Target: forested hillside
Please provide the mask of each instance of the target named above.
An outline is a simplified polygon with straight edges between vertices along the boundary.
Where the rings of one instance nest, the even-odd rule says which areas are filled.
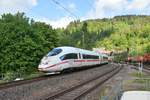
[[[70,23],[66,29],[54,29],[49,25],[42,22],[36,22],[32,19],[26,17],[24,13],[18,13],[16,14],[3,14],[0,18],[0,73],[4,73],[5,76],[10,75],[17,72],[22,74],[22,75],[31,73],[37,71],[38,64],[40,63],[40,59],[46,54],[53,48],[59,46],[71,46],[88,49],[91,49],[95,47],[104,47],[110,50],[125,50],[129,49],[131,55],[142,55],[145,53],[150,53],[150,16],[137,16],[133,15],[123,16],[117,16],[113,18],[109,19],[100,19],[81,21],[78,20]]]
[[[59,29],[62,43],[62,45],[69,45],[77,47],[83,47],[81,48],[91,49],[94,47],[105,47],[106,49],[113,50],[127,50],[128,47],[131,55],[141,55],[147,52],[149,52],[150,42],[150,16],[141,16],[131,15],[127,15],[125,16],[117,16],[113,18],[109,19],[106,18],[102,19],[89,20],[80,22],[81,21],[75,21],[70,23],[66,29]]]

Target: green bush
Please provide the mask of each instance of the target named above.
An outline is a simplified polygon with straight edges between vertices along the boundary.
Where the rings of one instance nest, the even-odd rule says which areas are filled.
[[[50,26],[44,23],[39,22],[35,22],[24,15],[24,13],[18,13],[13,15],[11,14],[5,14],[0,17],[0,62],[0,73],[6,73],[6,79],[12,78],[11,74],[14,72],[19,71],[17,70],[25,71],[25,74],[29,74],[35,71],[37,71],[36,70],[41,59],[44,55],[50,51],[50,50],[58,45],[58,37],[56,31]]]
[[[11,81],[15,79],[15,73],[12,71],[7,71],[4,75],[4,79],[3,80],[7,81]]]

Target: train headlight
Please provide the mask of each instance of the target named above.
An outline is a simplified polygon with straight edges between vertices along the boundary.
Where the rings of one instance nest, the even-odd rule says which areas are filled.
[[[45,62],[45,65],[49,64],[47,63],[49,62]]]

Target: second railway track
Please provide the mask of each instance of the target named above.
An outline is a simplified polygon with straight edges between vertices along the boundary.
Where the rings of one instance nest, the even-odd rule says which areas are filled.
[[[142,71],[148,74],[150,74],[150,68],[148,67],[143,67]],[[132,66],[133,69],[139,70],[140,69],[136,66]]]
[[[93,90],[101,85],[113,76],[119,72],[122,68],[121,66],[119,67],[117,67],[110,70],[104,73],[93,78],[88,80],[76,85],[61,91],[59,91],[46,97],[44,100],[78,100]]]

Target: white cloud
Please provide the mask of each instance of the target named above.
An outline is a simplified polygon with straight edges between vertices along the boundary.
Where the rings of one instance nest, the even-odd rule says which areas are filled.
[[[66,27],[70,22],[74,20],[72,17],[63,17],[57,20],[51,20],[47,18],[35,18],[35,21],[45,22],[45,23],[49,24],[54,28],[66,28]]]
[[[88,11],[86,15],[83,19],[87,19],[92,18],[92,19],[97,18],[112,17],[116,15],[134,14],[142,14],[144,13],[149,14],[150,8],[150,0],[95,0],[94,7],[94,9],[92,9],[89,11]]]
[[[76,5],[74,3],[70,3],[68,6],[70,10],[76,11]]]
[[[30,0],[32,1],[32,5],[35,6],[38,4],[37,1],[38,0]]]
[[[145,9],[150,6],[150,0],[134,0],[129,4],[128,9],[134,10],[133,9],[137,10],[135,9],[140,10],[141,10]]]
[[[51,24],[53,28],[62,28],[62,27],[66,28],[66,27],[70,22],[74,20],[72,17],[63,17],[58,20],[50,21],[50,25]]]
[[[127,1],[126,3],[126,0],[96,0],[94,5],[96,6],[94,6],[95,8],[90,10],[87,14],[87,17],[94,18],[99,18],[108,17],[112,17],[113,14],[117,12],[122,12],[124,9],[125,8],[124,5],[126,5]]]
[[[7,12],[11,13],[15,13],[19,11],[21,12],[25,12],[32,8],[32,7],[37,5],[37,0],[0,0],[0,15],[4,13],[9,13]]]

